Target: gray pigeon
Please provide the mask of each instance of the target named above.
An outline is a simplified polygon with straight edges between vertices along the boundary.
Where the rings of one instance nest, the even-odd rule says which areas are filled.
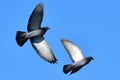
[[[73,43],[67,40],[63,39],[61,39],[61,41],[64,47],[68,53],[73,62],[74,63],[70,64],[64,65],[63,70],[64,73],[66,74],[71,71],[70,75],[71,74],[72,74],[76,72],[81,69],[81,68],[87,64],[92,60],[93,60],[93,57],[92,56],[88,57],[83,57],[81,50]]]
[[[28,28],[28,32],[18,31],[17,30],[16,37],[16,41],[19,46],[22,47],[27,40],[30,39],[30,41],[33,47],[36,51],[38,54],[39,55],[45,60],[51,63],[56,63],[57,60],[54,55],[52,51],[48,45],[48,44],[44,38],[43,36],[49,28],[47,27],[45,27],[41,28],[41,24],[43,17],[43,4],[41,3],[37,5],[30,16],[28,23],[27,30]]]

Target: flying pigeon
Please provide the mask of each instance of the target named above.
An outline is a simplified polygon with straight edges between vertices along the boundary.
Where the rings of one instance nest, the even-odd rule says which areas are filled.
[[[72,74],[76,72],[81,69],[81,68],[87,64],[92,60],[93,60],[93,57],[92,56],[88,57],[83,57],[81,50],[73,43],[65,39],[61,39],[61,41],[64,47],[68,53],[73,63],[71,64],[64,65],[63,70],[64,73],[66,74],[71,71],[70,75],[71,74]]]
[[[52,51],[48,45],[48,44],[44,38],[43,36],[49,28],[49,27],[46,26],[46,27],[41,28],[41,24],[43,17],[43,4],[41,3],[37,5],[30,16],[28,23],[27,30],[28,28],[28,32],[18,31],[17,30],[16,37],[16,41],[19,46],[22,47],[29,38],[30,40],[30,41],[34,49],[35,49],[39,56],[40,56],[45,60],[51,63],[56,63],[57,60],[54,55]]]

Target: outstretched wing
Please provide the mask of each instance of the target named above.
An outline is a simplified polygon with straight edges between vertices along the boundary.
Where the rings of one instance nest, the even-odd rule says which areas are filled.
[[[63,39],[61,39],[61,41],[64,47],[68,53],[73,62],[79,61],[80,60],[84,58],[80,49],[73,43],[67,40]]]
[[[58,63],[56,62],[57,60],[54,55],[52,51],[48,45],[48,44],[44,38],[40,37],[38,38],[36,38],[33,40],[31,42],[32,45],[37,52],[39,56],[40,56],[45,60],[51,63]],[[41,40],[41,41],[40,42],[40,40]],[[38,43],[38,41],[39,41],[39,42]]]
[[[28,32],[31,31],[35,30],[40,28],[43,17],[43,4],[41,3],[37,5],[30,16],[28,23]]]

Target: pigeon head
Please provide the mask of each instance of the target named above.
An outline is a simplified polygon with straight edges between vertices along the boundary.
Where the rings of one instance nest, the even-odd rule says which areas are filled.
[[[51,29],[47,26],[45,27],[43,28],[47,30]]]
[[[89,60],[93,60],[95,59],[91,56],[86,58]]]

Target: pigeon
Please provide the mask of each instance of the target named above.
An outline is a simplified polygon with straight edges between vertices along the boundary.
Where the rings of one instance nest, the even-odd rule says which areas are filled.
[[[81,68],[87,64],[92,60],[94,59],[92,56],[88,57],[83,57],[81,50],[73,43],[68,40],[64,39],[61,39],[61,41],[64,47],[68,53],[73,63],[71,64],[67,64],[63,66],[63,72],[66,74],[71,71],[70,75],[71,74],[72,74],[76,72],[81,69]]]
[[[18,31],[16,33],[16,40],[17,44],[21,47],[25,44],[28,39],[30,39],[30,41],[34,49],[35,49],[39,56],[43,57],[42,58],[50,63],[58,63],[56,62],[57,60],[52,51],[47,42],[44,38],[43,36],[49,28],[48,26],[41,28],[41,24],[43,17],[43,7],[44,7],[42,3],[40,3],[37,5],[36,6],[32,12],[32,14],[31,14],[29,19],[27,28],[28,32]]]

